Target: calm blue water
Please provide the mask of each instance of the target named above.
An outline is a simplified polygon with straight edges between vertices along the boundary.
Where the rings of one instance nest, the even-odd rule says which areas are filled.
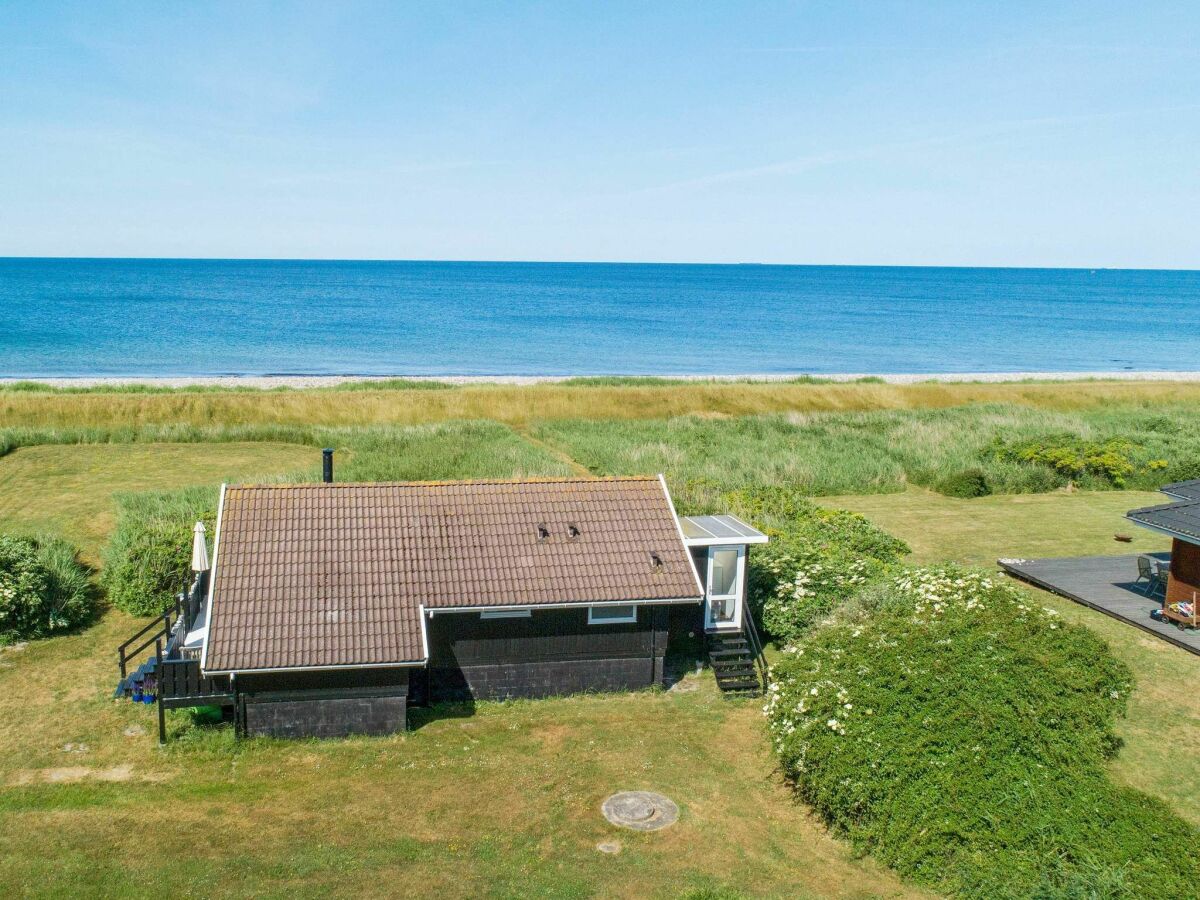
[[[85,375],[348,374],[847,373],[1130,370],[1200,369],[1200,272],[852,267],[487,263],[0,259],[0,375],[21,377]]]

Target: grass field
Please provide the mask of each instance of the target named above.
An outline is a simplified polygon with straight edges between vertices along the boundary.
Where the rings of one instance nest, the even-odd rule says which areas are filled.
[[[315,454],[310,448],[274,443],[232,443],[220,445],[194,444],[144,444],[61,446],[36,446],[20,449],[0,458],[0,531],[57,533],[78,545],[89,563],[97,563],[101,546],[114,526],[113,492],[131,490],[157,490],[230,480],[257,479],[300,468],[312,468]]]
[[[164,751],[154,746],[152,708],[112,702],[115,646],[139,623],[111,609],[87,631],[0,651],[0,894],[147,896],[169,889],[199,896],[232,895],[653,896],[895,897],[920,894],[869,859],[856,859],[797,804],[774,770],[757,703],[721,700],[707,673],[684,682],[687,690],[499,704],[413,716],[419,726],[404,736],[319,742],[232,741],[228,729],[195,727],[184,712],[170,717],[175,739]],[[20,446],[0,459],[0,529],[54,531],[77,541],[92,561],[112,524],[114,492],[316,472],[323,443],[339,447],[339,478],[470,477],[666,469],[675,481],[726,471],[748,479],[759,465],[772,480],[837,466],[852,441],[812,463],[821,440],[788,443],[756,423],[725,424],[732,412],[774,413],[783,402],[831,409],[1004,400],[1043,415],[1105,414],[1108,403],[1200,400],[1198,385],[920,385],[910,392],[884,385],[612,386],[246,393],[76,394],[0,391],[1,418]],[[1162,542],[1122,521],[1121,512],[1159,497],[1137,492],[1059,492],[956,500],[912,487],[902,458],[903,478],[869,495],[860,483],[821,503],[856,509],[907,541],[920,561],[949,559],[987,565],[996,557],[1130,552],[1112,533],[1136,533],[1135,549],[1159,548]],[[1163,798],[1190,821],[1200,824],[1200,770],[1191,753],[1200,740],[1200,659],[1074,604],[1044,595],[1039,599],[1099,632],[1138,677],[1113,776]],[[651,421],[641,450],[588,451],[576,420],[611,403],[623,419],[706,411],[715,431],[696,425],[683,440]],[[656,835],[617,832],[599,816],[599,804],[610,792],[634,788],[660,789],[681,804],[681,823]],[[504,423],[456,422],[400,430],[393,423],[477,416],[491,396]],[[51,427],[75,429],[72,442],[34,439]],[[932,431],[907,429],[913,460]],[[596,844],[619,840],[620,854],[600,853]],[[242,429],[228,429],[222,416],[232,408]],[[197,439],[186,443],[150,443],[165,436]]]

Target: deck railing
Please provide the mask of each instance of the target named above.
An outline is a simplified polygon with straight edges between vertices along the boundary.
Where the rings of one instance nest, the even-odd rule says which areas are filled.
[[[129,662],[161,640],[167,656],[172,656],[177,646],[181,644],[198,617],[203,602],[206,585],[207,573],[199,573],[190,586],[175,596],[173,604],[118,647],[118,663],[121,677],[126,678]]]
[[[765,656],[761,639],[754,621],[753,615],[747,610],[744,616],[745,624],[744,630],[754,656],[755,666],[763,693],[767,692],[769,681],[769,668]]]

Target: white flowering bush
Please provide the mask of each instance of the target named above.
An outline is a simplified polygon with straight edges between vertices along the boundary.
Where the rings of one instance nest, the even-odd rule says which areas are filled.
[[[74,549],[60,541],[0,535],[0,643],[21,639],[41,637],[70,628],[87,620],[94,612],[93,597],[86,571],[77,561]]]
[[[764,490],[750,496],[739,494],[730,498],[736,509],[752,516],[771,534],[771,543],[750,555],[749,601],[767,633],[779,643],[789,643],[867,584],[880,577],[909,551],[908,546],[855,512],[819,507],[782,489]]]
[[[829,613],[839,601],[848,598],[882,572],[884,564],[872,558],[848,554],[822,547],[814,547],[805,551],[769,555],[762,562],[760,571],[768,576],[772,587],[760,597],[761,620],[767,632],[782,643],[794,640],[821,617]]]
[[[1068,624],[1001,577],[952,567],[924,567],[894,572],[864,591],[858,600],[787,646],[773,668],[764,707],[773,748],[799,795],[831,826],[906,875],[942,891],[973,896],[1109,896],[1096,885],[1120,884],[1129,896],[1184,896],[1200,879],[1196,855],[1175,853],[1170,847],[1195,845],[1196,832],[1159,802],[1108,781],[1104,765],[1120,746],[1112,727],[1131,689],[1129,672],[1089,630]]]

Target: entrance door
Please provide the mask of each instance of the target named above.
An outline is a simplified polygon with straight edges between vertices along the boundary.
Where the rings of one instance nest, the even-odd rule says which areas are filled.
[[[713,546],[708,549],[706,601],[706,629],[711,630],[736,630],[741,628],[742,591],[745,555],[745,546]]]

